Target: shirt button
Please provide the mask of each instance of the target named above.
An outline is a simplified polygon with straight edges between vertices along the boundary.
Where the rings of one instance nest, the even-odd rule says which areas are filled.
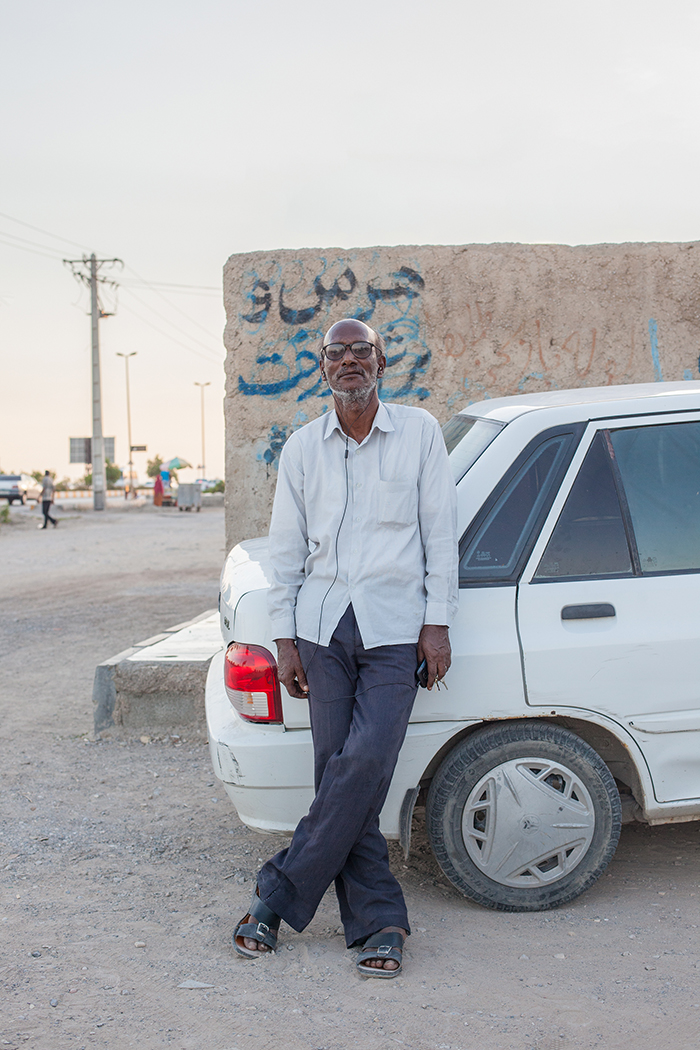
[[[356,516],[354,520],[355,520],[356,523],[359,523],[361,520],[362,519],[358,516]]]

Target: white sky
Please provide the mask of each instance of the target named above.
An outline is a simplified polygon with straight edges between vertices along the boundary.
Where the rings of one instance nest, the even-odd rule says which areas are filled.
[[[695,240],[700,231],[700,7],[689,0],[479,0],[357,0],[347,4],[309,0],[126,0],[108,6],[89,0],[27,0],[4,6],[0,51],[2,103],[0,212],[125,262],[117,315],[101,323],[104,433],[117,436],[117,463],[127,458],[124,364],[115,353],[137,351],[131,362],[133,442],[148,444],[148,453],[200,462],[200,401],[195,382],[211,382],[206,392],[207,475],[223,475],[223,313],[220,292],[156,292],[138,280],[221,288],[221,268],[230,253],[284,247],[513,241],[579,243],[638,240]],[[79,257],[83,249],[0,218],[0,469],[53,469],[76,478],[83,470],[68,463],[68,438],[91,433],[89,302],[61,263],[62,256]],[[19,236],[50,256],[21,251]]]

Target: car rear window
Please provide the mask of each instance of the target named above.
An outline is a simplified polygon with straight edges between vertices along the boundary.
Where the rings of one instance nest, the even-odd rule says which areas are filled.
[[[501,430],[504,424],[468,416],[460,413],[452,417],[442,428],[444,438],[455,483],[459,482]]]
[[[21,475],[0,475],[0,482],[16,482],[21,480]]]

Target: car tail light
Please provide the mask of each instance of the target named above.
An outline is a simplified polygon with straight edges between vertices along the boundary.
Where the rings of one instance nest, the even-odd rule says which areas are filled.
[[[234,709],[244,718],[252,722],[283,723],[283,718],[280,692],[276,661],[267,649],[258,645],[249,645],[233,642],[227,649],[224,666],[224,682],[227,695]]]

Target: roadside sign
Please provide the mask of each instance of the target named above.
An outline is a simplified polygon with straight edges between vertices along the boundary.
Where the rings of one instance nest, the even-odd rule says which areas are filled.
[[[70,438],[70,463],[92,464],[91,437],[85,438]],[[103,437],[105,460],[109,459],[113,464],[115,457],[115,437]]]

